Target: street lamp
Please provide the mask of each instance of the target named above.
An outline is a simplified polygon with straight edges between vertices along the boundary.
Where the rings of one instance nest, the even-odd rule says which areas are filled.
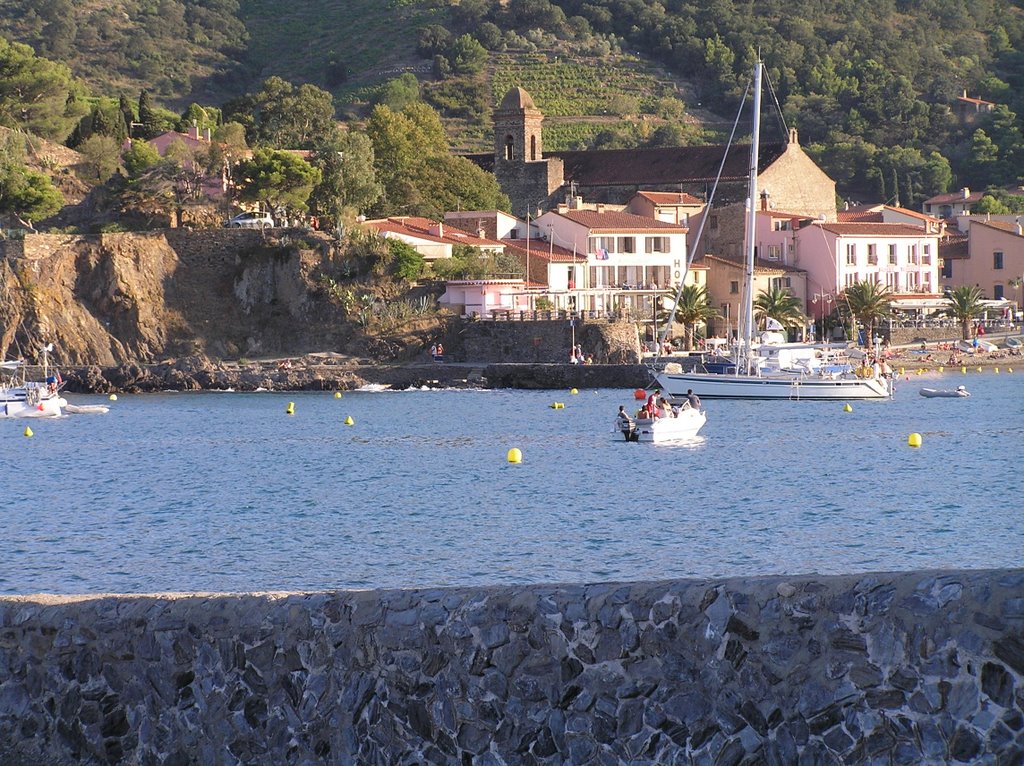
[[[831,304],[835,301],[835,296],[830,292],[817,292],[813,294],[811,301],[817,307],[820,301],[821,305],[821,312],[817,312],[817,318],[820,323],[820,331],[822,340],[826,340],[825,335],[826,330],[825,325],[825,318],[831,314]]]

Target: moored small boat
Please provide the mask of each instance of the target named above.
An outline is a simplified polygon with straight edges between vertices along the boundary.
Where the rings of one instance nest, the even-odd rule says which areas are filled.
[[[955,389],[944,389],[924,388],[920,389],[919,394],[924,397],[929,398],[965,398],[971,395],[962,384]]]

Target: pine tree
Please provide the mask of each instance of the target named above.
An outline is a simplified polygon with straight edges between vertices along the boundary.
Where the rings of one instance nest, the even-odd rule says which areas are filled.
[[[132,125],[135,121],[135,114],[133,106],[127,96],[122,92],[119,97],[119,101],[118,110],[124,123],[128,136],[132,138]]]
[[[155,109],[151,95],[147,90],[143,89],[140,93],[138,105],[138,115],[141,126],[140,131],[142,135],[138,137],[145,139],[151,139],[156,133],[156,120]]]

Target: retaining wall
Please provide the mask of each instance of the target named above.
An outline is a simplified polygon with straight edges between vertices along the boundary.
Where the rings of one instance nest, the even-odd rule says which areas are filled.
[[[1024,746],[1024,570],[787,577],[723,580],[263,595],[124,596],[77,599],[9,598],[0,600],[0,763],[264,764],[363,763],[374,764],[751,763],[1021,763]]]

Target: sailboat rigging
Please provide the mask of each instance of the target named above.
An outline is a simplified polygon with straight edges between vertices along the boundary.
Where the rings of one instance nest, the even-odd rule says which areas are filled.
[[[734,356],[729,364],[712,371],[702,365],[699,370],[684,373],[678,363],[670,363],[660,372],[653,372],[657,384],[673,402],[682,401],[690,388],[704,398],[784,399],[884,399],[892,396],[892,379],[879,364],[854,369],[848,364],[835,364],[828,349],[806,344],[774,343],[770,332],[755,344],[753,308],[754,271],[756,243],[761,97],[764,64],[759,58],[754,66],[751,145],[744,233],[745,253],[741,310]],[[670,326],[682,292],[681,279],[665,334]],[[663,335],[659,349],[665,344]],[[703,233],[703,221],[698,237]]]

